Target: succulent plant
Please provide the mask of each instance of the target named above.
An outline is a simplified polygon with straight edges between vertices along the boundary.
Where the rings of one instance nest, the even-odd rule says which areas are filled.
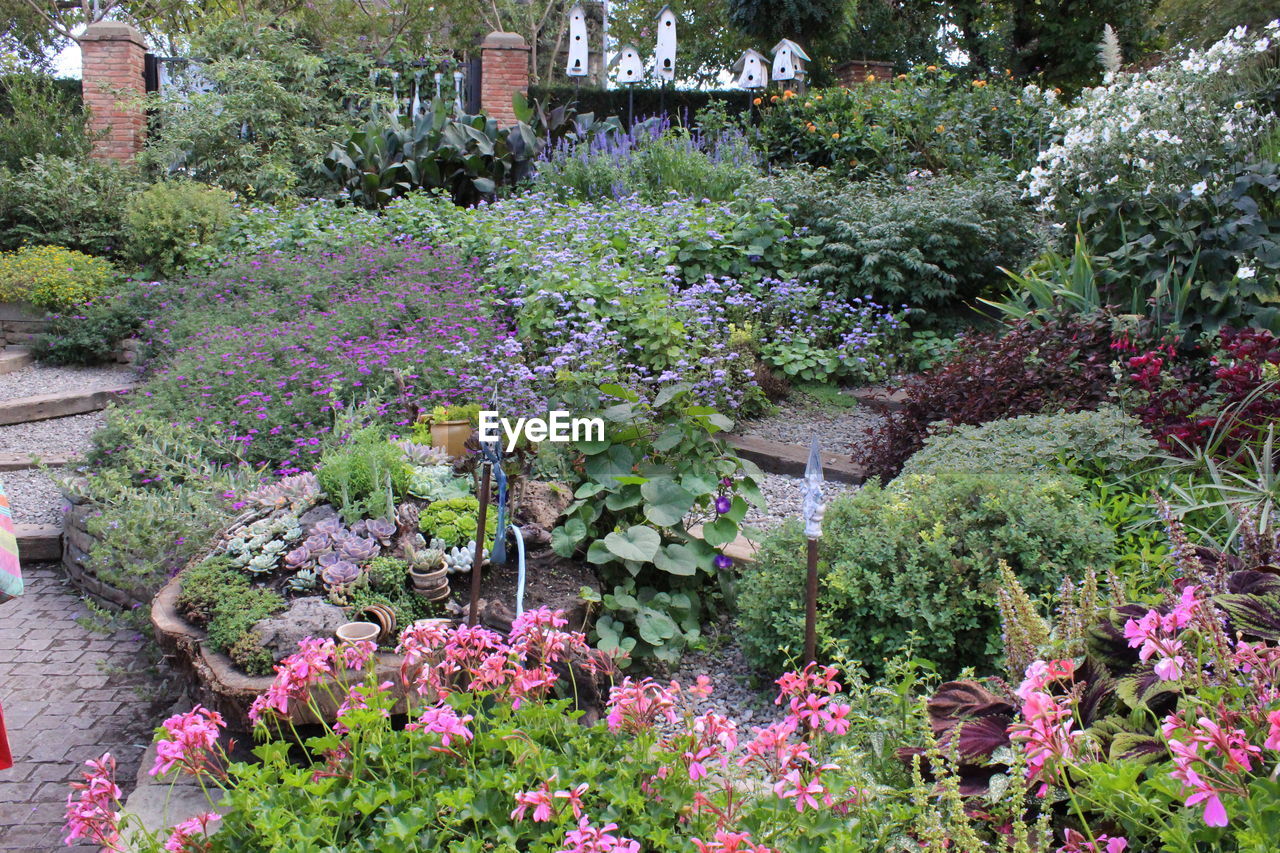
[[[302,570],[314,561],[314,553],[305,542],[304,544],[286,553],[284,557],[284,563],[289,569]]]
[[[396,446],[402,450],[406,459],[411,465],[424,467],[448,464],[450,460],[448,454],[444,449],[408,441],[396,442]]]
[[[323,534],[327,536],[334,536],[346,531],[341,520],[337,516],[332,517],[326,518],[315,524],[312,530],[313,535],[318,534]]]
[[[256,505],[271,508],[291,508],[295,510],[302,510],[308,508],[320,499],[322,493],[317,479],[314,474],[308,472],[281,479],[275,483],[263,486],[247,495],[246,501]]]
[[[344,586],[353,584],[361,577],[361,570],[356,564],[343,560],[338,560],[323,568],[322,577],[327,586]]]
[[[338,545],[337,552],[343,560],[359,563],[368,561],[378,555],[380,548],[377,540],[372,538],[364,538],[353,536],[348,536]]]
[[[316,588],[319,579],[315,571],[310,569],[303,569],[299,571],[287,581],[286,585],[291,591],[300,592],[312,590]]]
[[[451,467],[447,465],[436,465],[432,466],[417,466],[413,468],[408,488],[410,494],[428,501],[435,501],[466,497],[471,494],[471,484],[469,479],[455,476]]]
[[[256,575],[268,574],[276,568],[278,563],[278,558],[274,555],[270,555],[265,553],[261,553],[249,559],[245,567],[251,574]]]
[[[396,532],[397,528],[394,522],[387,520],[370,520],[365,525],[367,533],[374,538],[384,547],[390,547],[392,539]]]
[[[473,540],[463,546],[450,546],[442,540],[437,538],[432,540],[430,549],[441,552],[444,564],[450,574],[458,574],[468,572],[473,568],[475,556],[476,542]]]

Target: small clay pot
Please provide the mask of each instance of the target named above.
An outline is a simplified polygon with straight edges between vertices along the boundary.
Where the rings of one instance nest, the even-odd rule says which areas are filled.
[[[451,593],[451,589],[447,583],[434,590],[419,590],[419,594],[431,602],[436,603],[446,600]]]
[[[370,622],[352,621],[339,626],[335,633],[339,641],[351,643],[368,640],[376,640],[380,631],[380,625]]]
[[[441,585],[448,585],[448,568],[443,567],[422,572],[411,569],[409,573],[413,585],[418,591],[433,590]]]
[[[469,420],[447,421],[431,423],[431,441],[433,447],[443,449],[453,458],[461,457],[465,451],[465,445],[471,434],[472,428]]]
[[[378,637],[379,642],[387,641],[395,635],[397,624],[396,614],[393,609],[384,604],[376,603],[368,606],[354,615],[367,621],[378,625],[380,629]]]

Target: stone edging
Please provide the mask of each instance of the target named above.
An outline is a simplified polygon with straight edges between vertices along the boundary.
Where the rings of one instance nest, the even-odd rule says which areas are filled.
[[[88,554],[99,541],[87,528],[87,521],[96,508],[80,497],[63,495],[72,504],[64,515],[61,565],[65,574],[76,588],[99,604],[113,610],[126,611],[146,606],[151,598],[144,590],[136,589],[130,590],[118,588],[98,577],[88,563]]]

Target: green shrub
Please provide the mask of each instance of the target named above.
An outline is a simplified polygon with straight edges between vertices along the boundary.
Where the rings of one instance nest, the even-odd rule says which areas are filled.
[[[316,473],[322,489],[331,501],[339,507],[348,522],[353,523],[360,518],[388,518],[394,516],[396,499],[406,495],[413,471],[405,462],[403,451],[388,441],[379,429],[369,428],[353,434],[344,445],[324,453]]]
[[[22,169],[22,160],[40,155],[83,160],[89,153],[91,143],[85,120],[85,114],[79,95],[80,81],[54,78],[44,74],[27,72],[0,75],[0,166],[15,170]]]
[[[37,154],[14,170],[0,168],[0,250],[12,250],[25,244],[58,245],[96,255],[119,254],[123,239],[123,219],[127,200],[134,189],[136,180],[132,173],[116,164],[92,160],[83,161]]]
[[[283,597],[272,590],[251,586],[248,577],[223,558],[212,558],[192,567],[183,574],[177,607],[191,622],[205,627],[210,648],[230,655],[239,666],[252,674],[266,674],[271,672],[273,658],[263,648],[251,629],[255,623],[285,609]]]
[[[195,249],[201,245],[214,242],[228,226],[232,217],[234,196],[230,193],[189,181],[165,181],[153,185],[130,200],[126,217],[126,244],[128,257],[158,277],[167,277],[191,260]]]
[[[33,348],[39,360],[58,365],[88,365],[113,362],[120,342],[138,332],[145,320],[154,315],[168,294],[167,288],[151,283],[128,282],[71,313],[54,315],[47,331],[36,340]]]
[[[478,526],[479,501],[476,497],[467,496],[435,501],[426,507],[420,514],[420,529],[427,540],[439,538],[449,547],[462,546],[474,540]],[[486,533],[485,549],[489,548],[496,532],[496,511],[492,509],[487,513],[485,529]]]
[[[0,254],[0,301],[24,301],[47,311],[63,311],[79,308],[100,294],[116,281],[117,274],[112,264],[105,260],[57,246],[34,246]]]
[[[822,282],[824,286],[848,297],[869,297],[882,304],[906,303],[914,308],[958,307],[1003,281],[999,267],[1019,268],[1029,258],[1036,245],[1034,218],[1011,184],[990,177],[917,179],[905,184],[879,179],[850,184],[826,170],[793,169],[763,182],[759,191],[773,198],[798,227],[807,228],[810,236],[821,238],[821,250],[813,255],[801,277]]]
[[[819,650],[825,658],[844,654],[877,673],[885,660],[915,638],[923,655],[936,662],[946,675],[968,665],[984,670],[1002,649],[995,599],[999,560],[1006,560],[1032,595],[1054,589],[1064,575],[1080,577],[1085,566],[1110,567],[1113,534],[1082,498],[1078,480],[1012,473],[949,472],[933,476],[902,477],[886,490],[873,483],[851,496],[838,498],[828,507],[820,549]],[[753,662],[767,668],[799,656],[804,630],[805,546],[799,523],[791,522],[768,537],[756,565],[741,580],[740,615],[744,650]]]
[[[995,421],[979,425],[942,426],[940,430],[925,439],[923,448],[908,459],[902,470],[903,475],[936,474],[951,470],[1001,470],[1027,471],[1039,468],[1057,468],[1067,461],[1081,462],[1103,472],[1121,473],[1156,452],[1157,445],[1138,420],[1118,407],[1107,405],[1095,411],[1029,415]]]
[[[403,560],[390,557],[377,557],[366,566],[366,572],[370,586],[375,592],[386,593],[404,590],[408,571],[408,564]]]

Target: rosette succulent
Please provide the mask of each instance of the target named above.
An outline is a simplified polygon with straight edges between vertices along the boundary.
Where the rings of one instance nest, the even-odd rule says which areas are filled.
[[[344,560],[336,560],[323,569],[321,576],[327,586],[347,586],[353,584],[361,578],[361,569],[354,563]]]
[[[283,478],[275,483],[263,486],[246,496],[246,502],[269,508],[283,508],[288,507],[296,511],[307,509],[318,501],[322,494],[318,480],[314,474],[308,472]]]
[[[286,585],[289,590],[296,592],[303,592],[315,589],[319,580],[316,572],[311,569],[303,569],[287,580]]]
[[[297,518],[291,515],[284,515],[273,518],[262,519],[242,528],[225,544],[225,553],[233,564],[256,576],[270,573],[279,567],[282,559],[289,550],[290,545],[301,538],[302,532]]]
[[[408,489],[410,494],[428,501],[438,501],[469,496],[471,489],[470,479],[455,476],[451,467],[447,465],[413,467]]]
[[[419,526],[424,536],[440,540],[448,547],[464,545],[475,536],[478,524],[479,501],[473,497],[461,497],[436,501],[420,512]],[[491,541],[496,531],[496,512],[489,514],[486,520],[486,542]]]
[[[430,467],[444,465],[448,465],[450,461],[448,454],[444,449],[409,441],[401,441],[394,444],[403,451],[407,461],[414,466]]]

